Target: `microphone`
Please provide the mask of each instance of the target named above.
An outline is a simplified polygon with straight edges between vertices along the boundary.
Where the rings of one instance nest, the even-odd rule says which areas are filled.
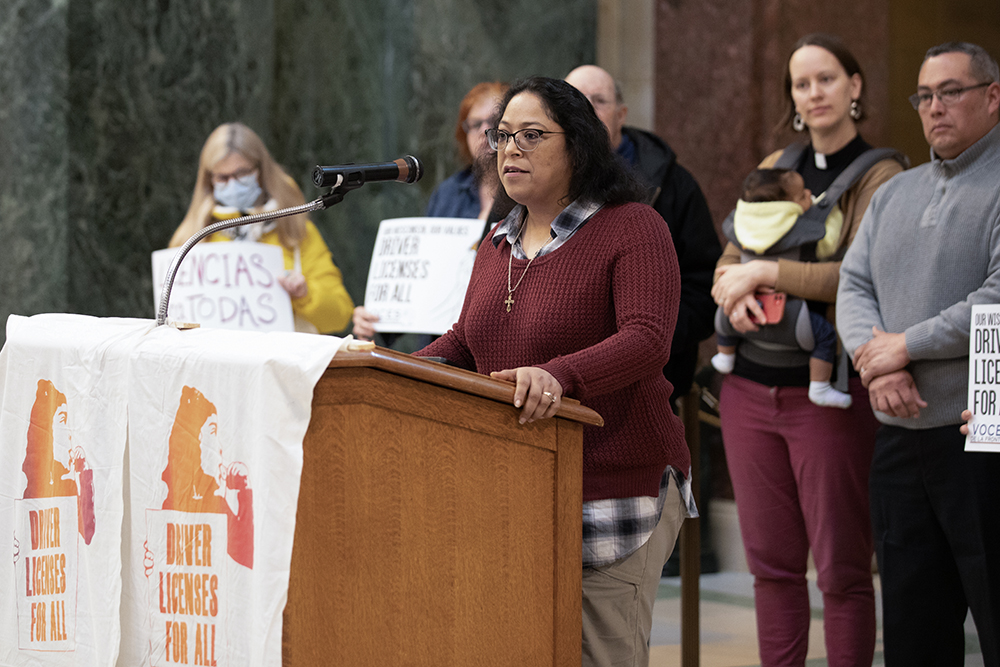
[[[313,172],[313,182],[318,187],[346,187],[352,189],[362,186],[367,182],[380,181],[398,181],[406,183],[414,183],[423,176],[423,167],[416,157],[408,155],[390,162],[366,164],[350,164],[334,166],[316,166]]]

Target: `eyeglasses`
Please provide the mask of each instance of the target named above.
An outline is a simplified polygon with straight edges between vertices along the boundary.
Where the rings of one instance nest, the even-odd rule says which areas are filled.
[[[474,132],[477,132],[485,126],[490,125],[490,119],[486,118],[487,119],[467,119],[461,123],[462,129],[466,134],[470,134]]]
[[[544,131],[532,128],[524,129],[511,133],[494,128],[489,128],[486,132],[487,139],[492,150],[502,150],[507,145],[508,139],[513,139],[517,147],[523,151],[528,152],[535,150],[537,148],[545,134],[565,134],[565,132]]]
[[[963,96],[965,92],[975,89],[989,86],[993,82],[985,82],[969,86],[953,88],[946,88],[930,92],[919,92],[909,96],[909,100],[915,110],[929,107],[934,96],[945,106],[950,106],[956,104]]]
[[[240,179],[257,172],[257,167],[251,167],[249,168],[240,169],[234,172],[226,174],[227,173],[213,173],[211,177],[213,183],[222,184],[226,183],[233,178]]]

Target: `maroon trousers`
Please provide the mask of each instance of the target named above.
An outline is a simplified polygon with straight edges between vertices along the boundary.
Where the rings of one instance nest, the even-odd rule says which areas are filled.
[[[810,613],[806,575],[808,554],[811,548],[824,605],[824,629],[829,666],[871,665],[875,642],[875,606],[871,569],[873,546],[869,509],[868,479],[878,423],[871,412],[867,392],[856,377],[851,380],[852,407],[846,410],[815,405],[808,400],[806,387],[771,387],[730,375],[723,384],[720,407],[723,437],[749,569],[754,576],[758,637],[762,666],[803,665],[807,654]]]

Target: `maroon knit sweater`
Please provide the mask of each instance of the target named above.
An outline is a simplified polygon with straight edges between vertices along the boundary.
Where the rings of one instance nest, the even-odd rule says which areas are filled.
[[[682,426],[670,408],[671,385],[663,376],[677,315],[681,290],[678,264],[668,227],[652,208],[637,203],[602,209],[559,248],[534,260],[516,291],[511,313],[506,310],[508,267],[511,248],[505,239],[496,248],[488,237],[481,245],[459,320],[450,331],[416,355],[444,357],[462,367],[483,373],[526,366],[539,366],[552,374],[568,395],[599,413],[606,420],[603,427],[583,426],[583,500],[658,495],[660,477],[668,463],[685,475],[691,465]],[[512,284],[518,282],[528,261],[513,259]]]

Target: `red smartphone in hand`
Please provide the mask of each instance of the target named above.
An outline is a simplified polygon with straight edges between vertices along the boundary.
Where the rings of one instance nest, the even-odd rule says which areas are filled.
[[[769,293],[756,293],[755,297],[763,309],[765,317],[765,321],[758,324],[774,324],[780,322],[784,315],[784,309],[787,296],[781,292],[771,292]]]

